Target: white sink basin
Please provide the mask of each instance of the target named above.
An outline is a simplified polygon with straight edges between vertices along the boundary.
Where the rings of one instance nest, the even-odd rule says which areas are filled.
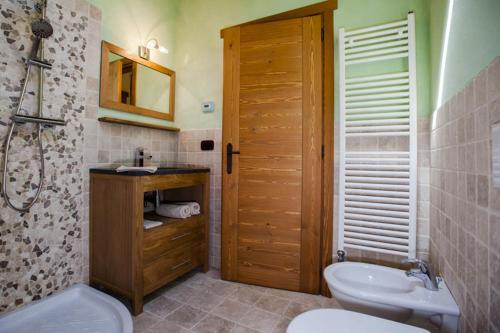
[[[440,282],[438,291],[427,290],[419,279],[406,276],[405,271],[377,265],[352,262],[343,262],[328,266],[324,271],[324,275],[330,290],[345,309],[356,311],[396,321],[405,322],[416,312],[429,318],[432,322],[437,323],[442,327],[448,325],[445,321],[450,320],[458,323],[459,309],[444,281]],[[453,323],[450,330],[445,330],[442,332],[454,332]]]

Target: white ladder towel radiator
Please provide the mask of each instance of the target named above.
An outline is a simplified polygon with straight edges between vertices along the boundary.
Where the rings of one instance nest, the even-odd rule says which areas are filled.
[[[406,20],[346,32],[340,28],[339,35],[340,86],[340,168],[339,191],[339,249],[357,249],[414,258],[416,254],[417,167],[417,106],[416,83],[415,22],[414,13],[409,13]],[[375,140],[385,137],[402,137],[408,140],[407,149],[395,151],[381,149],[364,151],[346,146],[346,140],[355,140],[363,137]],[[371,76],[359,76],[359,66],[380,66],[381,62],[385,62],[384,71]],[[393,59],[402,59],[390,70]],[[357,70],[357,74],[349,75],[350,70]],[[406,68],[402,71],[400,63],[404,63]]]

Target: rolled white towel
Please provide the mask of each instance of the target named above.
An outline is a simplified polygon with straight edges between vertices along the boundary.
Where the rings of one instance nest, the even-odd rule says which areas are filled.
[[[167,217],[174,218],[187,218],[191,216],[191,210],[189,206],[187,205],[165,204],[162,204],[157,207],[156,208],[156,214]]]
[[[196,202],[176,202],[173,204],[180,205],[188,205],[190,209],[191,213],[191,215],[199,215],[201,211],[200,205]]]

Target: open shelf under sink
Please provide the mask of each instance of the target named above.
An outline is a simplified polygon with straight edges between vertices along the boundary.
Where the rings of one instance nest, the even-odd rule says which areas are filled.
[[[144,219],[161,222],[163,223],[162,225],[148,229],[145,229],[144,232],[148,232],[160,228],[166,227],[173,224],[178,223],[185,223],[193,221],[197,221],[202,222],[205,218],[204,214],[202,214],[191,216],[187,218],[181,219],[183,218],[171,218],[159,215],[153,212],[149,212],[144,214]]]

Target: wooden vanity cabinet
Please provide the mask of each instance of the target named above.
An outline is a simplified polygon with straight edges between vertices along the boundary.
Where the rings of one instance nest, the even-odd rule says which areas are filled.
[[[90,285],[107,289],[130,300],[133,314],[137,315],[142,312],[143,297],[193,269],[201,267],[204,271],[208,271],[209,199],[209,169],[180,169],[179,173],[169,169],[162,174],[146,175],[135,173],[116,174],[113,170],[101,169],[91,169],[90,180]],[[154,213],[144,214],[144,193],[160,189],[168,200],[200,202],[201,214],[184,219],[173,219],[159,216]],[[147,230],[143,228],[144,218],[163,222],[163,225]]]

